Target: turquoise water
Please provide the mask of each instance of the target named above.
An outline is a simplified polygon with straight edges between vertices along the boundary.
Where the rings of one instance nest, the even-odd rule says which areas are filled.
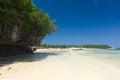
[[[120,50],[115,50],[101,49],[88,49],[84,50],[71,50],[73,51],[69,50],[68,50],[65,52],[63,53],[67,53],[70,54],[71,53],[76,56],[79,56],[79,54],[84,56],[88,56],[92,58],[93,56],[96,60],[97,59],[104,61],[111,62],[111,63],[120,64]],[[47,57],[56,56],[60,55],[58,51],[58,53],[54,52],[56,53],[45,53],[40,52],[36,53],[32,55],[27,55],[15,56],[6,58],[5,61],[0,61],[0,67],[2,63],[4,65],[5,64],[17,62],[30,62],[37,61],[41,61],[47,58]],[[63,55],[62,53],[61,55]],[[68,56],[70,56],[69,54]]]
[[[77,53],[82,55],[85,56],[83,55],[88,56],[92,58],[93,57],[96,59],[100,60],[104,62],[111,63],[118,66],[119,65],[120,67],[120,50],[116,50],[104,49],[88,49],[90,50],[86,50],[77,52]]]
[[[120,50],[116,50],[104,49],[94,49],[92,50],[85,50],[87,51],[86,54],[88,55],[100,57],[111,58],[120,58]]]

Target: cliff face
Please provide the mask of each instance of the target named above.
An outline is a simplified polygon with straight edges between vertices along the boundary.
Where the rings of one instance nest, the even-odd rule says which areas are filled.
[[[55,20],[51,20],[49,15],[44,12],[43,11],[38,9],[35,5],[32,0],[0,0],[0,44],[14,45],[18,45],[33,46],[39,44],[46,35],[50,34],[55,31]]]
[[[28,32],[24,31],[21,27],[20,29],[20,26],[16,25],[15,26],[11,28],[9,27],[0,26],[0,44],[5,45],[15,45],[28,46],[32,46],[37,45],[42,41],[43,37],[41,36],[34,36],[34,33],[32,32]]]
[[[33,53],[33,48],[32,50],[30,46],[34,46],[37,45],[42,41],[43,37],[39,36],[33,36],[35,35],[31,32],[27,32],[23,30],[20,26],[16,25],[14,27],[10,28],[11,27],[0,26],[0,57],[12,56],[14,55],[29,54]]]
[[[10,56],[20,55],[29,54],[33,54],[33,51],[30,47],[26,46],[18,46],[12,45],[14,46],[10,45],[0,45],[0,58]]]
[[[14,53],[12,54],[20,52],[21,53],[27,52],[28,53],[30,51],[27,51],[29,47],[34,46],[39,44],[46,35],[50,34],[55,31],[55,21],[51,20],[50,21],[50,16],[37,8],[34,4],[32,0],[0,0],[0,55],[6,53],[4,54]]]

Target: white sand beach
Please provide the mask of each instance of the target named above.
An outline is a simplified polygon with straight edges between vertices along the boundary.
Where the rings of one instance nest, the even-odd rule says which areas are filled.
[[[118,67],[113,64],[111,64],[108,62],[92,57],[85,55],[77,54],[78,53],[73,50],[69,49],[40,49],[35,52],[43,52],[43,54],[50,54],[54,53],[54,55],[50,55],[39,61],[27,62],[15,62],[5,66],[2,66],[0,69],[0,80],[120,80],[120,66],[118,66]],[[78,52],[85,53],[86,53],[85,49]],[[34,54],[38,54],[40,53],[36,53]],[[74,54],[75,52],[76,54]]]

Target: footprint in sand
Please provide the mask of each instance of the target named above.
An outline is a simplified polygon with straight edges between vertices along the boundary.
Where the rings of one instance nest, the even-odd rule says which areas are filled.
[[[8,71],[12,69],[12,67],[10,67],[6,70]]]

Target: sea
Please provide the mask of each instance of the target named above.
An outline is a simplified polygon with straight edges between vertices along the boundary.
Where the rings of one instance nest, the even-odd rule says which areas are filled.
[[[94,58],[98,60],[102,60],[100,61],[105,62],[112,64],[113,64],[120,67],[120,50],[112,49],[84,49],[86,50],[81,51],[83,50],[78,50],[74,52],[77,54],[79,54],[84,56],[88,56],[92,58]]]
[[[52,56],[55,57],[53,56],[64,58],[64,56],[67,56],[68,58],[72,58],[71,56],[77,57],[80,56],[86,56],[90,58],[92,58],[105,62],[116,65],[117,66],[119,65],[120,67],[120,50],[110,49],[82,49],[84,50],[78,49],[67,49],[69,50],[64,50],[66,51],[62,50],[57,52],[58,51],[52,52],[34,52],[34,54],[30,55],[32,54],[22,55],[10,57],[6,57],[3,61],[0,61],[0,66],[13,63],[16,62],[31,62],[38,61],[42,61],[49,57],[52,58]]]
[[[40,50],[36,51],[33,55],[21,55],[17,56],[9,57],[2,61],[0,61],[0,73],[4,76],[1,78],[7,78],[6,80],[11,77],[17,77],[21,80],[23,80],[19,78],[23,78],[25,80],[27,79],[27,80],[120,80],[120,50],[106,49],[82,49],[84,50],[78,49],[61,49],[57,50],[51,49],[53,50],[46,49],[48,50]],[[7,71],[6,71],[9,65],[12,69]],[[13,79],[16,80],[18,79]],[[26,78],[30,78],[28,79]]]

